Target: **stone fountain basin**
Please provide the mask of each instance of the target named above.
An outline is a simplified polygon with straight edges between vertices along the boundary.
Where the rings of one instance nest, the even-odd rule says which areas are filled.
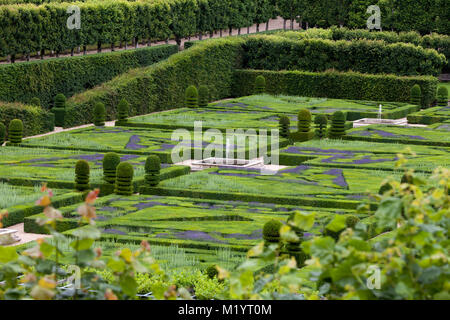
[[[233,159],[219,158],[211,157],[213,158],[208,158],[201,160],[193,161],[192,164],[196,166],[205,167],[203,168],[218,167],[241,168],[254,167],[252,166],[263,165],[263,160],[259,159],[248,160],[244,159]]]
[[[390,125],[399,126],[404,126],[408,125],[407,119],[406,118],[400,119],[380,119],[368,118],[364,118],[353,122],[353,126],[356,127],[366,126],[376,124]]]

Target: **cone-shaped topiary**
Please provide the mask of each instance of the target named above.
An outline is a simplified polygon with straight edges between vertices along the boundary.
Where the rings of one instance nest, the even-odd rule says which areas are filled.
[[[115,184],[116,180],[116,171],[117,167],[120,163],[120,156],[115,153],[107,153],[103,159],[103,169],[104,179],[107,183],[114,184]]]
[[[63,127],[64,125],[65,116],[66,112],[66,98],[64,94],[57,94],[54,99],[54,106],[51,110],[52,114],[53,112],[55,116],[55,126],[59,127]]]
[[[189,108],[194,108],[198,107],[199,100],[198,92],[196,87],[192,85],[187,88],[185,92],[185,106]]]
[[[198,102],[199,107],[207,107],[209,102],[210,97],[209,96],[209,91],[207,86],[203,85],[199,87],[198,94],[199,95]]]
[[[95,126],[104,126],[105,124],[106,110],[104,104],[100,102],[99,102],[95,104],[94,111],[94,122]]]
[[[75,186],[76,190],[80,191],[84,191],[89,189],[89,180],[90,170],[88,162],[85,160],[78,160],[75,166]]]
[[[263,239],[264,239],[266,243],[270,244],[274,243],[278,243],[280,239],[280,230],[282,226],[281,222],[277,220],[270,220],[264,225],[263,230]]]
[[[421,106],[422,104],[422,92],[421,87],[417,84],[411,88],[410,97],[411,103],[415,105]]]
[[[266,86],[266,81],[265,77],[260,75],[261,76],[257,76],[255,80],[255,94],[262,94],[265,92]]]
[[[11,144],[16,145],[20,144],[22,142],[23,132],[23,124],[21,120],[19,119],[15,119],[10,122],[8,131],[9,133],[9,140]]]
[[[279,118],[279,126],[280,136],[283,138],[289,138],[290,134],[290,121],[289,117],[285,115],[281,115]]]
[[[210,265],[205,271],[208,277],[208,278],[213,279],[217,277],[218,275],[218,271],[216,265]]]
[[[337,111],[333,113],[331,120],[331,126],[329,134],[329,138],[335,139],[339,139],[343,137],[346,134],[345,129],[345,125],[346,117],[344,113],[340,111]]]
[[[121,122],[126,122],[129,116],[129,104],[127,100],[125,99],[121,99],[118,106],[118,120]]]
[[[6,136],[6,127],[1,121],[0,124],[0,145],[1,145],[5,142]]]
[[[41,102],[39,98],[35,97],[31,99],[30,104],[30,105],[39,107],[41,106]]]
[[[117,166],[116,173],[116,182],[115,193],[119,195],[130,196],[133,194],[133,186],[132,182],[133,178],[134,170],[132,165],[126,162],[122,162]]]
[[[151,187],[157,186],[160,181],[160,172],[161,166],[159,157],[155,155],[151,155],[146,159],[145,168],[145,180],[147,185]]]
[[[326,137],[326,132],[327,128],[328,120],[326,116],[322,114],[320,114],[315,117],[314,122],[316,126],[315,133],[317,138],[322,139]]]
[[[437,91],[437,100],[438,106],[442,106],[444,107],[448,106],[448,90],[446,87],[442,86],[440,86]]]
[[[301,109],[298,114],[298,132],[309,132],[310,130],[312,117],[310,111],[307,109]]]

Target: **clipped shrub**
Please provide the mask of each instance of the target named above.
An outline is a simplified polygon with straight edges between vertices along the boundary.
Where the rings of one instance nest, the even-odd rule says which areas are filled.
[[[320,114],[316,116],[314,120],[315,126],[316,124],[315,134],[317,138],[322,139],[326,137],[326,132],[327,128],[328,120],[326,116],[322,114]]]
[[[9,140],[11,144],[17,145],[21,143],[22,142],[23,134],[23,124],[21,120],[19,119],[15,119],[10,122],[8,131],[9,133]]]
[[[350,215],[346,217],[345,224],[346,228],[350,228],[353,229],[360,220],[360,219],[355,216],[351,215]],[[326,228],[325,227],[323,234],[325,236],[329,236],[336,240],[337,241],[339,240],[340,234],[346,229],[344,229],[337,231],[333,231]]]
[[[280,239],[280,230],[282,226],[281,222],[277,220],[271,220],[266,223],[265,224],[263,228],[263,239],[265,240],[266,244],[278,243]]]
[[[308,132],[310,131],[311,121],[312,120],[311,113],[308,109],[301,109],[298,114],[298,131],[301,132]]]
[[[5,142],[6,136],[6,129],[5,125],[1,122],[0,123],[0,145],[1,145]]]
[[[94,122],[95,126],[104,126],[105,124],[106,111],[105,106],[103,103],[99,102],[95,104],[94,111]]]
[[[209,96],[209,91],[207,86],[205,85],[201,85],[198,90],[198,96],[199,94],[198,103],[199,107],[207,107],[209,102],[210,97]]]
[[[205,272],[209,279],[213,279],[217,277],[218,275],[218,271],[216,267],[216,265],[211,265],[206,268]]]
[[[380,195],[382,195],[389,191],[393,189],[391,184],[388,182],[384,183],[380,186],[378,193]]]
[[[266,80],[264,76],[260,75],[261,76],[257,76],[255,80],[255,94],[262,94],[265,92],[266,86]]]
[[[422,92],[421,87],[417,84],[411,88],[410,95],[410,101],[412,104],[421,106],[422,104]]]
[[[442,86],[440,86],[437,91],[437,102],[438,106],[444,106],[442,107],[448,106],[448,90],[446,87]]]
[[[54,106],[51,110],[53,114],[54,112],[55,118],[55,126],[59,127],[63,127],[64,125],[65,118],[66,112],[66,98],[64,94],[57,94],[55,97],[54,102]]]
[[[188,87],[185,92],[185,106],[189,108],[193,108],[198,107],[199,101],[199,97],[197,88],[194,86],[192,85]]]
[[[120,158],[118,154],[111,152],[113,153],[108,153],[104,156],[103,161],[103,171],[104,179],[107,183],[114,184],[115,184],[116,180],[116,171],[117,167],[120,163]]]
[[[38,107],[41,107],[41,102],[39,98],[37,97],[33,97],[30,102],[30,105]]]
[[[129,104],[127,100],[125,99],[121,99],[118,105],[118,121],[122,123],[126,122],[129,116]]]
[[[356,225],[360,220],[359,218],[353,215],[350,215],[346,217],[346,219],[345,223],[348,228],[350,228],[354,229]]]
[[[89,189],[89,178],[90,172],[89,163],[85,160],[78,160],[75,166],[75,189],[79,191],[85,191]]]
[[[337,112],[334,112],[331,118],[331,125],[329,133],[329,138],[334,139],[339,139],[343,137],[346,134],[345,129],[345,124],[346,118],[344,113],[340,111],[335,111]]]
[[[147,185],[151,187],[157,186],[160,181],[160,172],[161,166],[159,157],[155,155],[151,155],[146,159],[145,168],[145,180]]]
[[[285,115],[281,115],[279,118],[279,126],[280,136],[283,138],[289,138],[290,134],[290,121],[289,117]]]
[[[414,184],[413,177],[410,173],[406,172],[402,177],[401,179],[401,183],[404,184]]]
[[[119,195],[130,196],[133,194],[133,186],[132,182],[133,178],[134,170],[132,165],[126,162],[122,162],[117,166],[116,173],[116,182],[115,193]]]

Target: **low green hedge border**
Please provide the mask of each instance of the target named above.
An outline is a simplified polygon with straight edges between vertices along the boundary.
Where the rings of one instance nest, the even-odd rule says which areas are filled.
[[[419,124],[430,125],[432,124],[444,122],[446,120],[450,119],[450,114],[449,112],[449,116],[442,116],[434,115],[433,112],[435,111],[439,111],[443,109],[443,107],[434,107],[436,108],[431,108],[424,111],[411,114],[407,116],[408,122],[408,123],[415,124]]]
[[[413,140],[397,139],[368,137],[354,136],[347,135],[342,137],[343,140],[355,140],[372,142],[389,143],[394,143],[407,144],[418,145],[437,146],[450,147],[450,142],[433,141]]]

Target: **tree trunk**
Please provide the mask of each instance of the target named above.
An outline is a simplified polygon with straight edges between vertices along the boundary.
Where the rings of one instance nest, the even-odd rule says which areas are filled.
[[[71,56],[74,56],[74,48],[71,48]]]
[[[256,25],[256,32],[258,33],[259,32],[259,28],[260,24],[258,22]]]
[[[83,55],[87,55],[87,46],[85,45],[83,45]]]
[[[291,19],[290,25],[290,29],[293,30],[294,28],[294,19]]]
[[[223,35],[223,32],[221,28],[220,30],[220,37],[224,36]]]
[[[16,58],[14,53],[13,55],[12,53],[11,58],[11,63],[15,63]]]
[[[210,32],[210,38],[213,38],[214,32]]]
[[[199,40],[203,40],[203,35],[201,32],[199,35]]]
[[[233,30],[231,26],[229,29],[229,36],[232,36],[232,32]]]
[[[119,48],[122,49],[123,47],[123,41],[121,40],[119,44]]]
[[[30,61],[30,53],[27,53],[26,56],[26,60],[27,62]]]
[[[100,53],[102,52],[102,45],[100,41],[97,43],[97,52]]]
[[[80,46],[77,46],[77,54],[80,54]]]
[[[238,35],[241,35],[241,28],[238,28]]]
[[[128,48],[128,41],[125,41],[125,45],[124,49],[127,50]]]
[[[115,50],[115,46],[113,41],[111,44],[111,52],[114,52]]]
[[[286,30],[286,23],[287,25],[286,19],[283,19],[283,30]]]
[[[169,40],[168,37],[165,41],[166,44],[169,44]]]
[[[147,46],[150,47],[151,45],[151,40],[149,37],[147,41]]]
[[[247,34],[250,34],[250,26],[248,26],[247,29]]]
[[[58,51],[56,51],[56,58],[59,58],[60,52]]]
[[[43,49],[41,49],[40,54],[40,59],[43,60],[44,60],[45,52],[45,50]]]
[[[266,31],[270,30],[269,29],[269,21],[267,21],[266,24]]]

